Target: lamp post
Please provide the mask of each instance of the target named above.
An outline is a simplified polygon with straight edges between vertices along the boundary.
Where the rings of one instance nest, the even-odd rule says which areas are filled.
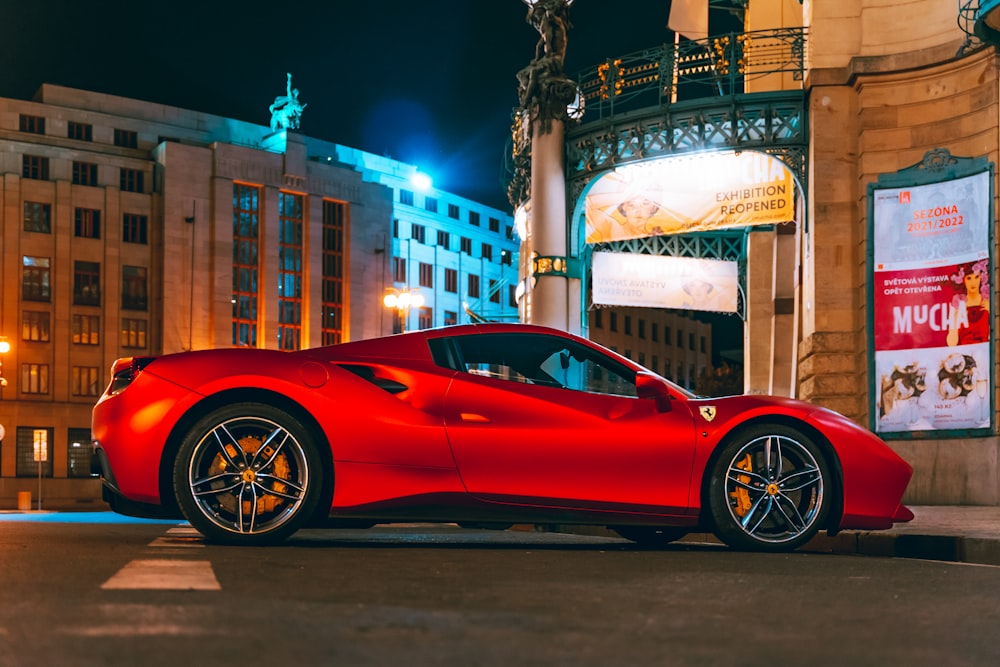
[[[407,329],[410,307],[420,308],[424,302],[423,296],[415,291],[411,291],[408,289],[392,289],[387,292],[383,298],[383,303],[387,308],[394,309],[397,315],[396,319],[394,323],[393,333],[405,333]]]
[[[2,356],[9,352],[11,348],[10,344],[5,336],[0,336],[0,401],[3,397],[3,389],[6,387],[8,383],[6,379],[3,375],[3,358]]]

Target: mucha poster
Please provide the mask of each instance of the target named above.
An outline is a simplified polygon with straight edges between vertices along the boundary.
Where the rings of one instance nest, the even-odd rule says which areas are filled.
[[[991,277],[990,228],[991,176],[988,170],[970,176],[921,185],[871,190],[873,248],[871,317],[874,346],[874,423],[876,432],[972,431],[991,428],[992,369],[991,364]]]

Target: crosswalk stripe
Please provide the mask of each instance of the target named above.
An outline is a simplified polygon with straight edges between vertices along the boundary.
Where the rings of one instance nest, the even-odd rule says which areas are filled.
[[[130,562],[104,583],[101,589],[192,590],[222,590],[213,570],[210,561],[194,560],[139,559]]]

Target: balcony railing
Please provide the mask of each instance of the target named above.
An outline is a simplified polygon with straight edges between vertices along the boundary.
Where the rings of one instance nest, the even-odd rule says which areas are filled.
[[[718,35],[701,40],[685,40],[677,45],[669,44],[636,52],[603,62],[579,73],[577,81],[585,103],[583,123],[634,109],[669,104],[679,101],[788,88],[787,79],[802,82],[804,75],[806,48],[806,30],[802,28],[779,29]],[[770,86],[763,78],[778,75],[781,79]]]

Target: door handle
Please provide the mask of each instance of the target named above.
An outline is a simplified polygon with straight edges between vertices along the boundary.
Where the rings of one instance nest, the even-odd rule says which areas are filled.
[[[490,419],[482,415],[474,413],[460,413],[460,418],[463,422],[476,423],[490,423]]]

